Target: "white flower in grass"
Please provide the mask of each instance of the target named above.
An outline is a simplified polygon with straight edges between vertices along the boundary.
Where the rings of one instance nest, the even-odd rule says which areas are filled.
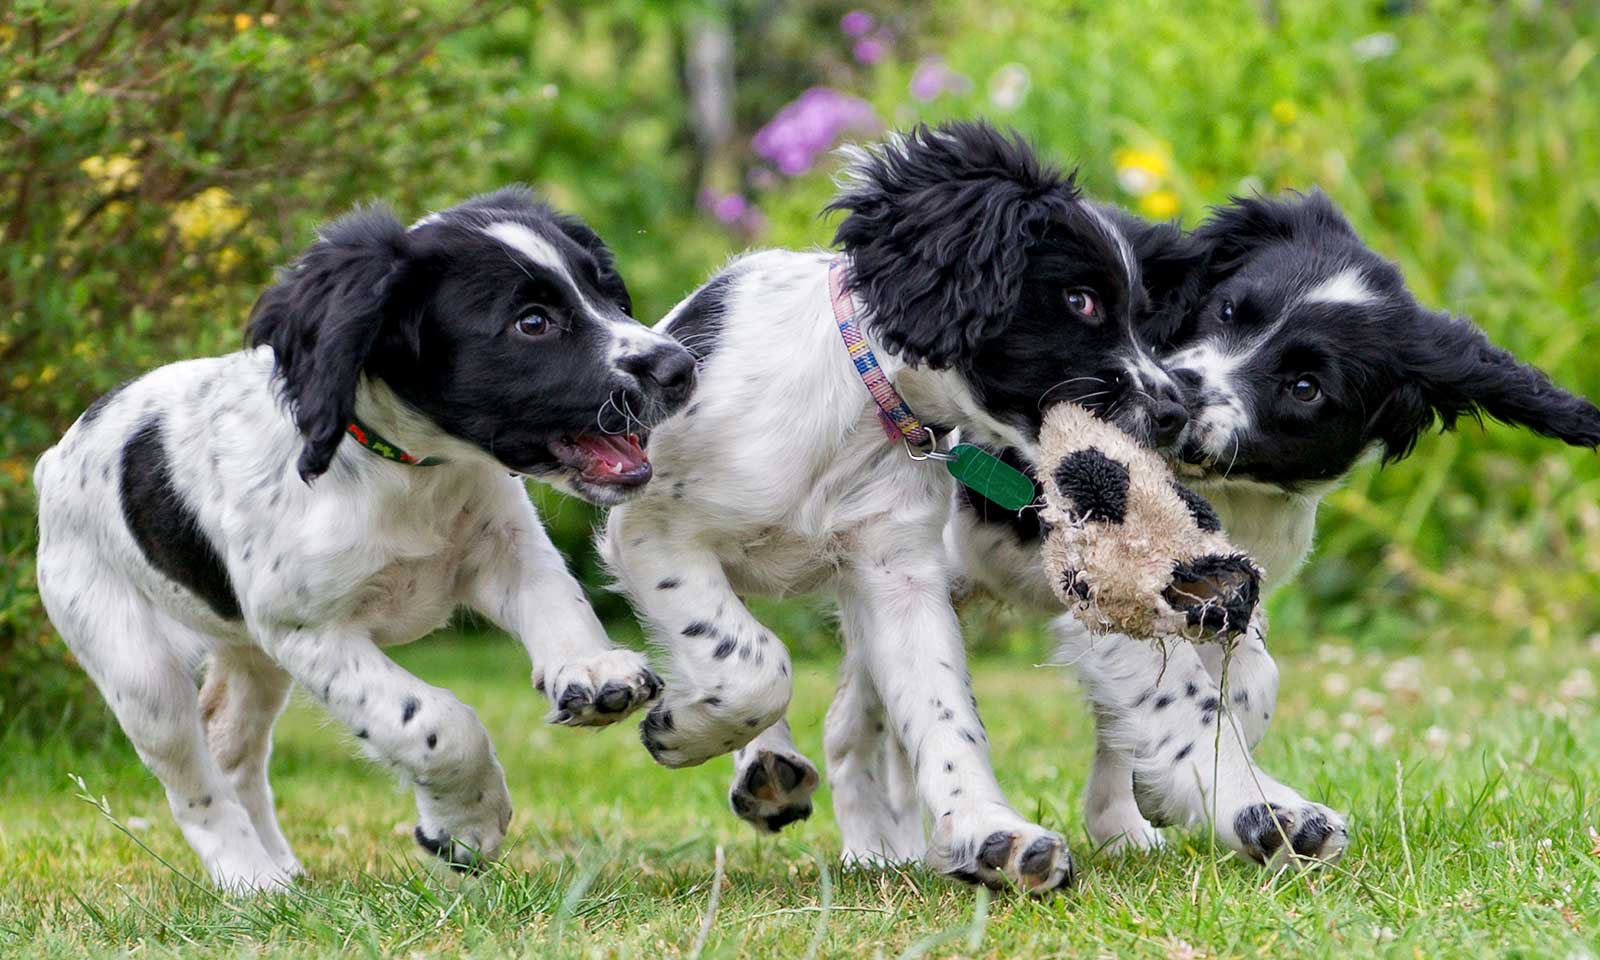
[[[1338,718],[1338,724],[1343,729],[1350,730],[1354,730],[1359,728],[1361,724],[1361,719],[1357,714],[1350,712],[1344,712]]]
[[[1438,726],[1430,726],[1424,733],[1423,742],[1430,751],[1436,754],[1441,754],[1450,746],[1452,738],[1448,731]]]
[[[1368,713],[1380,713],[1387,705],[1388,701],[1386,697],[1370,689],[1362,687],[1355,690],[1351,697],[1352,703],[1356,708]]]
[[[1395,34],[1387,32],[1377,32],[1360,37],[1351,44],[1352,52],[1359,61],[1366,62],[1386,58],[1396,53],[1401,43]]]
[[[1386,721],[1379,719],[1372,727],[1370,733],[1370,741],[1372,745],[1380,749],[1386,747],[1394,738],[1396,731],[1394,727]]]
[[[1392,693],[1399,692],[1414,694],[1420,694],[1422,688],[1421,681],[1424,668],[1422,661],[1416,657],[1406,657],[1391,663],[1382,676],[1382,685]]]
[[[151,829],[152,825],[151,821],[145,818],[137,816],[131,816],[124,823],[130,831],[137,832],[145,832]]]
[[[1347,731],[1341,730],[1331,738],[1330,744],[1335,750],[1340,752],[1347,751],[1353,747],[1354,743],[1354,738],[1352,734]]]
[[[1322,679],[1322,690],[1331,697],[1343,697],[1350,689],[1348,680],[1342,673],[1329,673]]]
[[[1453,691],[1450,687],[1442,686],[1434,688],[1429,695],[1429,701],[1436,706],[1443,706],[1449,704],[1454,698]]]
[[[1559,684],[1557,690],[1559,695],[1567,701],[1590,700],[1596,697],[1597,691],[1595,681],[1590,671],[1581,667],[1573,670]]]

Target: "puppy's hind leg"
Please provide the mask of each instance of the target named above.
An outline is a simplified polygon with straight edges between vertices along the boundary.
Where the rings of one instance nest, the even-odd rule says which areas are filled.
[[[281,868],[293,876],[304,872],[278,825],[268,773],[273,727],[288,698],[292,680],[257,649],[233,647],[213,654],[199,698],[210,751],[248,813],[263,846]]]
[[[815,767],[794,744],[787,720],[781,719],[734,753],[735,773],[730,787],[729,802],[735,814],[762,832],[777,832],[792,823],[808,818],[812,811],[811,797],[821,780]]]
[[[151,609],[111,571],[76,571],[80,584],[94,583],[94,603],[82,603],[83,591],[59,592],[52,577],[41,576],[41,592],[52,620],[104,696],[141,759],[163,785],[175,820],[217,886],[237,893],[284,889],[293,875],[266,850],[246,808],[208,750],[202,726],[196,682],[187,666],[174,655],[167,630],[180,630]],[[54,564],[41,556],[41,573]]]
[[[913,862],[923,857],[926,848],[922,811],[911,763],[898,737],[890,730],[884,708],[863,662],[864,638],[847,639],[847,656],[841,665],[839,685],[826,717],[825,737],[829,782],[833,794],[835,813],[843,840],[843,859],[848,863],[875,865]]]

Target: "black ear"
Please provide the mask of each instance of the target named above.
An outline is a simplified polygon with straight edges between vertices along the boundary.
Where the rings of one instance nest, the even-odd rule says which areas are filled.
[[[1411,333],[1396,345],[1399,384],[1372,418],[1371,433],[1383,442],[1385,463],[1409,454],[1420,435],[1437,421],[1450,430],[1460,416],[1488,416],[1573,445],[1593,448],[1600,444],[1600,410],[1591,402],[1557,387],[1543,371],[1522,362],[1489,341],[1486,335],[1470,321],[1418,308],[1418,321]]]
[[[554,222],[567,236],[590,253],[596,261],[600,291],[620,307],[624,314],[633,316],[631,296],[616,266],[614,257],[610,249],[588,225],[576,217],[569,215],[555,215]]]
[[[271,345],[284,398],[305,441],[297,466],[301,477],[308,482],[325,472],[353,416],[357,384],[375,343],[385,331],[389,303],[402,280],[406,263],[406,230],[391,211],[377,207],[356,211],[324,227],[317,242],[280,273],[277,282],[256,301],[247,335],[251,346]],[[388,335],[411,341],[415,334],[392,328]]]
[[[1269,245],[1316,232],[1337,234],[1358,240],[1354,230],[1331,200],[1319,190],[1314,189],[1306,193],[1292,193],[1282,198],[1254,197],[1231,197],[1228,202],[1213,209],[1208,217],[1193,233],[1193,239],[1207,249],[1206,272],[1208,281],[1214,283],[1226,278],[1239,269],[1256,252]]]
[[[1021,297],[1029,245],[1043,234],[1050,221],[1063,218],[1080,195],[1071,178],[1044,166],[1029,145],[984,123],[954,122],[931,128],[923,124],[874,151],[859,153],[847,174],[848,186],[826,209],[848,211],[834,238],[851,259],[850,287],[869,307],[868,321],[887,349],[911,363],[943,368],[969,355],[1004,328]]]

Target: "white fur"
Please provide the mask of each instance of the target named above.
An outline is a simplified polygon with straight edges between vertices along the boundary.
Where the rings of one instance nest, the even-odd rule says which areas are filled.
[[[510,798],[488,735],[468,705],[402,670],[381,649],[434,631],[461,604],[478,610],[519,638],[532,662],[534,676],[556,700],[573,685],[637,684],[647,675],[640,656],[614,649],[534,512],[522,483],[477,448],[452,438],[403,406],[385,386],[365,381],[357,393],[357,416],[388,439],[416,453],[445,457],[446,465],[423,468],[386,461],[352,442],[341,443],[329,470],[309,486],[294,473],[302,439],[274,391],[271,351],[263,349],[163,366],[129,385],[42,457],[34,473],[40,504],[39,587],[51,619],[106,698],[143,760],[162,782],[181,830],[217,884],[235,890],[279,889],[301,870],[277,824],[266,773],[272,726],[293,681],[357,735],[363,750],[414,783],[422,831],[454,840],[453,853],[494,855],[510,822]],[[121,452],[128,437],[151,418],[160,418],[172,482],[225,565],[244,618],[227,621],[151,565],[130,532],[120,504]],[[197,697],[194,676],[205,669],[205,692]],[[567,723],[601,722],[589,716],[564,716]]]
[[[969,870],[983,841],[998,831],[1016,836],[1015,851],[1052,836],[1011,809],[994,778],[970,687],[960,629],[950,600],[951,570],[941,541],[952,509],[953,481],[938,462],[910,460],[902,444],[886,440],[874,406],[840,339],[830,307],[827,254],[774,251],[750,255],[735,263],[724,314],[689,410],[661,425],[650,438],[656,479],[640,498],[611,511],[601,547],[620,585],[672,660],[667,692],[643,727],[656,758],[671,766],[691,765],[744,746],[781,719],[791,695],[790,659],[781,641],[748,611],[741,596],[824,593],[837,600],[847,657],[835,722],[830,721],[828,756],[837,770],[878,770],[891,780],[890,795],[912,805],[911,813],[887,830],[846,831],[846,857],[859,860],[901,860],[924,854],[943,870]],[[930,422],[963,422],[977,406],[956,373],[913,369],[878,348],[877,357],[913,409]],[[846,774],[841,808],[871,818],[876,786],[859,786]],[[933,815],[933,843],[926,851],[914,797]],[[904,757],[876,741],[890,730],[907,749]],[[747,767],[767,761],[759,747],[739,754]],[[787,730],[779,727],[762,742],[787,743]],[[1056,870],[1066,869],[1065,846],[1060,845]]]
[[[1363,272],[1359,267],[1350,266],[1336,274],[1323,280],[1306,294],[1304,301],[1312,303],[1330,303],[1357,306],[1373,302],[1377,299],[1376,294],[1367,286]]]

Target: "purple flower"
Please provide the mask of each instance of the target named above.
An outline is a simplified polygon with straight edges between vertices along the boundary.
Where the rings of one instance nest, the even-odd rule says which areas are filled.
[[[861,10],[852,10],[841,17],[840,28],[844,34],[852,38],[859,38],[864,36],[872,30],[876,23],[875,19],[872,14]]]
[[[940,57],[927,57],[919,63],[909,83],[909,91],[914,98],[925,102],[932,101],[945,92],[962,93],[971,90],[971,82],[967,77],[948,68]]]
[[[748,213],[749,205],[745,197],[737,193],[731,193],[721,197],[712,205],[711,212],[718,221],[725,224],[734,224],[740,222]]]
[[[752,139],[752,147],[758,155],[770,161],[786,176],[796,176],[809,170],[819,155],[831,149],[845,133],[874,133],[882,127],[870,105],[863,100],[826,87],[813,87],[781,109]]]
[[[887,52],[887,45],[884,40],[877,37],[868,37],[859,40],[854,46],[852,52],[855,59],[859,62],[866,65],[873,65],[881,61]]]

